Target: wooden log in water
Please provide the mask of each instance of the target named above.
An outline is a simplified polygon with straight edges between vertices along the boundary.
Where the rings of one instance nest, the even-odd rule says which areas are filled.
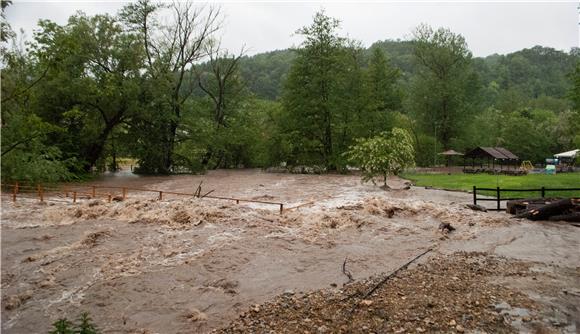
[[[521,218],[525,218],[536,221],[537,220],[547,220],[554,216],[558,216],[567,215],[574,212],[578,204],[580,204],[580,200],[578,199],[566,198],[568,199],[562,199],[542,206],[538,208],[533,208],[526,211],[515,216]]]
[[[576,222],[580,222],[580,212],[574,212],[572,213],[560,215],[552,216],[548,219],[551,221],[557,221]]]
[[[561,198],[530,198],[526,199],[510,200],[506,202],[506,212],[511,214],[518,215],[530,210],[537,209],[541,207],[556,201],[561,200]]]

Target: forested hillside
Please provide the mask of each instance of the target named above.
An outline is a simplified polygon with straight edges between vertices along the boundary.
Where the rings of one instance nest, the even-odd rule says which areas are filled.
[[[7,24],[2,27],[2,178],[6,180],[56,181],[82,177],[92,170],[117,169],[117,158],[138,159],[137,172],[155,174],[222,168],[275,166],[279,164],[316,166],[323,170],[345,170],[348,163],[344,153],[359,139],[383,135],[395,127],[406,130],[413,139],[416,163],[423,166],[438,163],[436,153],[448,149],[462,151],[477,146],[505,146],[525,160],[539,162],[557,152],[580,147],[580,50],[565,52],[539,46],[504,55],[475,58],[461,35],[446,29],[421,25],[414,30],[409,41],[380,41],[367,48],[342,34],[338,20],[317,12],[311,25],[297,28],[304,41],[297,49],[276,51],[250,56],[223,49],[217,39],[221,17],[213,7],[201,9],[186,3],[167,5],[143,0],[129,4],[116,15],[73,15],[65,26],[42,20],[32,42],[23,45]],[[161,25],[160,12],[171,12],[174,21]]]
[[[548,96],[565,100],[571,86],[570,74],[574,69],[580,55],[580,49],[575,48],[567,52],[540,46],[536,46],[531,48],[504,55],[495,54],[484,58],[473,58],[473,65],[479,76],[483,86],[489,86],[504,90],[510,89],[521,98],[527,99]],[[277,99],[280,95],[286,75],[295,56],[295,51],[288,49],[259,54],[251,57],[244,57],[241,61],[241,73],[249,88],[256,96],[266,99]],[[416,64],[414,63],[413,42],[385,40],[375,43],[366,50],[364,56],[368,60],[373,49],[378,48],[382,50],[388,58],[393,66],[400,69],[404,78],[411,78],[415,72]]]
[[[259,98],[271,100],[276,100],[280,95],[288,72],[295,57],[295,52],[292,50],[282,50],[259,54],[249,57],[245,56],[240,61],[240,73],[250,91],[254,93]]]

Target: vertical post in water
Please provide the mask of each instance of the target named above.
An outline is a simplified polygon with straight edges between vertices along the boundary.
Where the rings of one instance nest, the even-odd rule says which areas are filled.
[[[16,202],[16,197],[18,189],[18,185],[17,181],[14,185],[12,197],[13,202]]]
[[[39,183],[37,186],[39,198],[42,203],[43,201],[43,190],[41,185]]]
[[[476,186],[473,186],[473,204],[476,205],[477,205],[477,199]]]
[[[542,186],[541,191],[541,197],[544,198],[545,196],[545,186]]]
[[[163,191],[159,191],[159,200],[163,200]]]
[[[124,187],[122,189],[122,197],[124,201],[126,198],[127,193],[127,189],[128,188]]]
[[[500,211],[500,187],[497,187],[497,210]]]
[[[280,203],[280,214],[284,213],[283,212],[283,205],[284,204]]]
[[[95,198],[96,196],[96,186],[92,186],[92,197]]]
[[[108,197],[108,203],[111,203],[112,197],[112,196],[109,192]]]
[[[77,193],[75,190],[73,193],[73,203],[76,203],[77,197]]]

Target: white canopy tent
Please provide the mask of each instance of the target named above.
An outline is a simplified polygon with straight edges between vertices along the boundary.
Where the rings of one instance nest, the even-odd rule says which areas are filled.
[[[558,159],[566,158],[570,158],[572,159],[579,155],[580,151],[580,149],[577,149],[569,151],[560,153],[554,155],[554,158],[560,158]]]

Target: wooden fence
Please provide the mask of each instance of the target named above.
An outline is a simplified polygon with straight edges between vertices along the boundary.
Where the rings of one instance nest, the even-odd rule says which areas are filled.
[[[129,197],[130,192],[145,192],[154,193],[157,200],[164,200],[168,195],[181,196],[196,198],[204,198],[222,200],[235,201],[237,205],[242,202],[249,203],[255,203],[278,206],[281,214],[284,210],[284,203],[258,200],[216,196],[210,195],[216,190],[211,190],[202,194],[201,182],[195,193],[187,193],[161,190],[115,186],[100,186],[96,185],[79,187],[74,187],[61,186],[61,187],[37,185],[22,185],[17,182],[13,184],[1,184],[2,188],[6,188],[10,189],[10,196],[13,202],[16,202],[19,197],[37,199],[42,202],[46,201],[67,202],[72,201],[74,204],[82,198],[90,198],[88,199],[102,198],[110,202],[114,200],[122,201]],[[104,192],[103,189],[112,191]],[[58,197],[56,198],[47,198],[49,197]]]
[[[493,201],[497,203],[496,208],[490,209],[487,209],[493,211],[502,211],[506,208],[501,208],[501,202],[506,201],[524,199],[524,197],[512,197],[502,198],[501,195],[502,192],[533,192],[538,194],[541,198],[545,198],[547,192],[553,193],[551,192],[576,191],[580,191],[580,188],[549,188],[543,187],[536,189],[503,189],[499,187],[493,188],[480,188],[473,185],[473,204],[476,205],[478,201]],[[477,197],[479,191],[495,192],[495,198],[485,198]]]

